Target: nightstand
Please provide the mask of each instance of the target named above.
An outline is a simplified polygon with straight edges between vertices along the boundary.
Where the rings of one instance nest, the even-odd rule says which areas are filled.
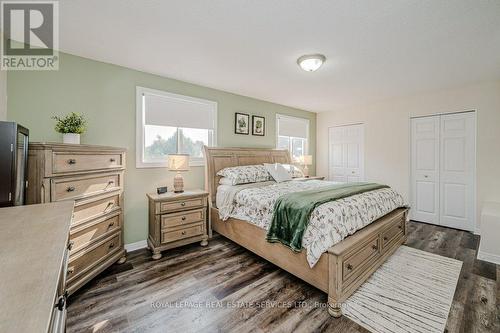
[[[310,176],[308,177],[301,177],[293,178],[293,180],[300,181],[317,180],[323,180],[326,178],[323,176]]]
[[[201,241],[200,246],[208,246],[208,232],[207,227],[208,205],[208,192],[201,190],[189,190],[182,193],[177,193],[169,192],[162,194],[151,193],[147,195],[149,202],[149,222],[148,246],[153,253],[152,258],[156,260],[161,258],[161,251],[191,243]]]

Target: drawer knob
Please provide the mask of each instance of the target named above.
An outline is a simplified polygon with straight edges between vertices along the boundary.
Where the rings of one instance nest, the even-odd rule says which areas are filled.
[[[185,206],[186,204],[187,203],[183,202],[182,201],[181,206]]]
[[[401,229],[402,229],[402,225],[398,225],[398,228]]]
[[[110,243],[109,245],[109,249],[110,249],[114,248],[115,244],[114,243]]]
[[[108,228],[110,228],[114,226],[114,221],[112,222],[110,222],[108,226]]]
[[[185,215],[184,217],[183,215],[181,218],[182,221],[185,221],[186,219]]]
[[[68,192],[72,192],[75,191],[75,187],[71,186],[67,187],[66,191]]]
[[[65,297],[64,295],[59,297],[57,303],[56,302],[55,306],[59,311],[63,311],[65,307],[66,303],[66,295]]]
[[[74,273],[74,267],[69,267],[67,270],[67,274],[71,274]]]
[[[353,268],[354,267],[350,264],[348,264],[347,267],[348,270],[352,270]]]
[[[110,162],[114,162],[117,160],[114,158],[110,158]]]
[[[378,250],[378,246],[376,245],[372,245],[372,249],[374,250]]]
[[[104,211],[107,211],[111,209],[112,207],[113,209],[114,203],[112,200],[110,203],[109,201]]]
[[[386,237],[385,235],[383,238],[384,241],[387,241],[388,239],[387,235]]]
[[[181,234],[184,235],[187,233],[184,231],[182,231]]]
[[[68,159],[67,162],[69,165],[73,165],[76,164],[76,159]]]
[[[71,251],[74,245],[74,241],[70,241],[68,244],[68,248],[67,246],[68,250],[70,250]]]

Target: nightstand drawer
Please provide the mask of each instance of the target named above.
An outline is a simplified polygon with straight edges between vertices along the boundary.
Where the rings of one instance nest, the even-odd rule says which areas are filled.
[[[161,229],[165,229],[189,224],[197,222],[201,222],[205,220],[205,209],[204,208],[200,209],[183,212],[170,214],[161,216]]]
[[[161,238],[161,243],[166,243],[175,241],[200,235],[204,234],[204,227],[203,222],[192,226],[177,230],[173,231],[162,231]]]
[[[194,198],[196,199],[191,199],[179,201],[171,202],[162,202],[160,205],[160,209],[161,213],[168,212],[178,211],[191,209],[193,208],[205,206],[206,198]]]

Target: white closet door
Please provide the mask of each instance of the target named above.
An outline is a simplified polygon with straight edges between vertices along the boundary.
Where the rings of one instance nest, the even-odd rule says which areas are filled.
[[[440,116],[431,116],[433,117],[417,118],[411,120],[411,174],[412,194],[411,211],[412,219],[417,221],[430,223],[439,224],[439,145]]]
[[[440,175],[440,224],[446,226],[459,229],[474,231],[474,205],[475,199],[474,195],[475,153],[475,115],[472,113],[461,113],[441,116],[441,142]]]
[[[334,181],[343,182],[356,182],[364,180],[364,124],[333,127],[329,129],[329,179]]]

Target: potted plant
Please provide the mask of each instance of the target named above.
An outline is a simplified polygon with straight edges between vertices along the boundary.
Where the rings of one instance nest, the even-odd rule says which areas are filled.
[[[84,133],[86,129],[86,121],[82,115],[73,112],[63,117],[53,116],[52,118],[56,120],[55,130],[59,133],[63,134],[63,143],[80,144],[80,134]]]

